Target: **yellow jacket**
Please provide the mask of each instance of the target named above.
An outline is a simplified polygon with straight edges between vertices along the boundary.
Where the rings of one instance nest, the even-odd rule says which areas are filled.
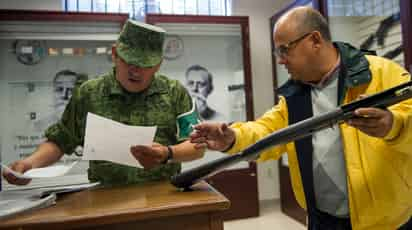
[[[400,103],[389,108],[394,116],[393,126],[389,134],[383,138],[377,138],[369,136],[343,122],[340,126],[343,142],[347,171],[347,181],[351,222],[353,229],[394,230],[407,221],[412,214],[412,99]],[[379,57],[365,55],[368,62],[371,78],[369,82],[352,87],[348,87],[342,99],[343,105],[352,101],[362,94],[370,95],[410,80],[410,76],[405,70],[395,63]],[[236,131],[236,142],[228,153],[235,153],[271,133],[288,125],[288,107],[284,96],[280,96],[279,103],[254,122],[235,123],[231,126]],[[306,202],[297,157],[295,142],[272,148],[262,153],[257,162],[280,158],[281,154],[288,153],[289,167],[294,194],[300,206],[306,209]]]

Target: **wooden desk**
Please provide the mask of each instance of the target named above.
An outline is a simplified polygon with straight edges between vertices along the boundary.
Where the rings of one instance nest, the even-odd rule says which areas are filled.
[[[57,204],[50,207],[29,212],[0,222],[0,229],[97,229],[101,230],[112,229],[136,229],[141,230],[145,229],[152,230],[160,229],[165,230],[187,230],[191,229],[202,230],[223,230],[223,222],[219,212],[229,208],[230,202],[222,195],[206,183],[201,183],[195,186],[193,191],[185,192],[179,191],[167,182],[155,182],[142,185],[137,185],[109,188],[102,188],[63,195],[57,200]]]

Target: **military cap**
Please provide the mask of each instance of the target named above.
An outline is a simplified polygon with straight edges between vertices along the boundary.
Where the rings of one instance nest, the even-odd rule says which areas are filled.
[[[152,67],[160,63],[162,59],[163,55],[163,45],[165,34],[165,30],[159,27],[135,21],[129,19],[125,24],[123,28],[117,41],[116,49],[117,55],[123,59],[126,63],[140,67]]]

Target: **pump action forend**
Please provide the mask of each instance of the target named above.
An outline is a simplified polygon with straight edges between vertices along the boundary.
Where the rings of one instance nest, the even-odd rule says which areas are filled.
[[[271,147],[300,139],[313,134],[315,132],[325,129],[334,125],[345,121],[355,116],[354,111],[359,108],[373,107],[378,108],[385,108],[407,99],[412,98],[412,80],[400,85],[356,101],[341,106],[336,109],[318,116],[306,119],[274,132],[255,143],[249,146],[237,154],[226,156],[221,158],[183,172],[171,178],[171,183],[178,188],[187,188],[203,179],[207,178],[228,167],[242,161],[248,161],[257,159],[261,151]]]

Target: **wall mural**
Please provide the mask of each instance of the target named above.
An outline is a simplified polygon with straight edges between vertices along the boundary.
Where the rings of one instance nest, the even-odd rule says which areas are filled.
[[[0,114],[2,130],[0,130],[0,150],[2,162],[7,164],[30,155],[36,150],[37,146],[45,140],[44,131],[59,120],[72,95],[80,85],[88,79],[109,71],[112,65],[111,58],[111,42],[96,42],[84,41],[80,42],[39,40],[6,40],[1,45],[1,57],[4,64],[1,69],[0,78],[1,87],[0,94],[3,110]],[[71,155],[66,155],[60,160],[64,162],[79,161],[81,157],[77,152]]]
[[[398,12],[384,19],[380,22],[378,27],[376,31],[368,36],[368,37],[360,46],[361,49],[367,50],[371,48],[375,41],[376,41],[377,45],[381,46],[381,47],[385,45],[385,40],[388,36],[388,32],[391,28],[400,23],[400,12]],[[388,51],[384,54],[382,56],[389,59],[393,59],[395,58],[403,52],[403,48],[402,44],[395,48],[389,51]]]

